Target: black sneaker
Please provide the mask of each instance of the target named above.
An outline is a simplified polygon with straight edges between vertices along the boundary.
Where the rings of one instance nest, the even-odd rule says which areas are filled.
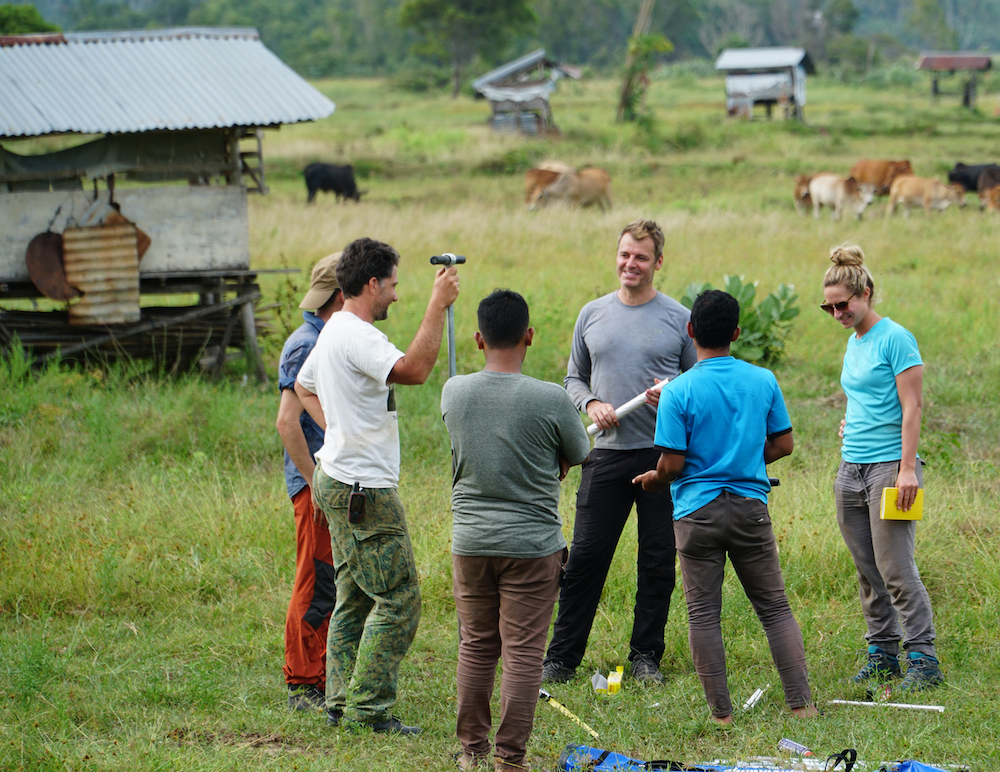
[[[343,710],[336,708],[326,710],[327,715],[326,724],[329,726],[335,727],[339,726],[343,717]]]
[[[664,683],[664,678],[659,669],[658,664],[651,655],[643,654],[637,654],[631,662],[630,666],[632,677],[637,681],[643,684],[649,685],[656,684],[658,685]]]
[[[576,669],[565,665],[561,662],[554,660],[545,660],[543,664],[542,683],[565,683],[571,680],[575,675]]]
[[[902,693],[919,691],[938,686],[944,683],[944,678],[939,665],[939,661],[936,657],[918,652],[907,652],[907,671],[897,690]]]
[[[376,733],[386,733],[408,735],[415,735],[422,732],[421,726],[410,726],[403,724],[398,717],[393,716],[388,719],[380,722],[369,721],[359,722],[363,725],[369,728]]]
[[[306,711],[323,710],[325,706],[325,694],[316,684],[288,684],[288,701],[289,709],[299,711]]]
[[[898,657],[887,653],[880,647],[876,645],[869,645],[866,662],[859,672],[850,678],[850,682],[857,684],[861,684],[871,681],[884,682],[892,678],[898,678],[901,674]]]

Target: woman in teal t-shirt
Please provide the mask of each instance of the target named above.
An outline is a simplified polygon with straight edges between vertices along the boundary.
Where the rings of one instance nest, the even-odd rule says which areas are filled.
[[[921,690],[944,683],[934,646],[935,634],[931,605],[914,560],[916,520],[881,520],[880,515],[882,490],[891,487],[898,488],[897,506],[909,511],[922,484],[922,463],[916,455],[920,432],[923,367],[915,338],[909,331],[874,310],[874,283],[860,247],[847,245],[831,250],[832,267],[825,273],[823,309],[853,334],[849,338],[840,381],[848,400],[845,418],[841,425],[842,457],[834,486],[838,523],[857,570],[862,608],[867,628],[868,653],[866,663],[851,680],[861,686],[900,677],[900,639],[906,652],[906,674],[896,690],[905,692]]]

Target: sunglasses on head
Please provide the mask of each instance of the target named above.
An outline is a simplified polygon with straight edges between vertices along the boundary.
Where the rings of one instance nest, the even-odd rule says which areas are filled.
[[[857,296],[857,293],[853,294],[846,300],[835,303],[824,303],[820,304],[820,309],[833,316],[835,310],[841,312],[843,312],[847,310],[849,306],[850,300]]]

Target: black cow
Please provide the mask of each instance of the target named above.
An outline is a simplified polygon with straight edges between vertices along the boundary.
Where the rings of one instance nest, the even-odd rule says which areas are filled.
[[[983,171],[987,169],[1000,169],[1000,166],[994,164],[968,165],[958,162],[952,170],[948,172],[948,179],[950,183],[957,183],[963,186],[966,191],[979,191],[979,178]]]
[[[980,175],[978,181],[978,185],[977,189],[980,194],[1000,184],[1000,166],[992,165],[984,169]]]
[[[349,165],[340,166],[322,163],[312,163],[305,168],[303,173],[305,177],[308,193],[307,203],[313,203],[317,191],[334,192],[336,198],[352,199],[359,203],[363,191],[358,190],[354,176],[353,167]]]

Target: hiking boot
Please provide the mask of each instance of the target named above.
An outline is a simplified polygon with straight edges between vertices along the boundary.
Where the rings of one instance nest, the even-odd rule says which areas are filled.
[[[934,656],[918,652],[907,652],[907,670],[903,679],[897,688],[898,692],[915,692],[938,686],[944,683],[944,678],[940,668],[938,659]]]
[[[576,668],[569,667],[558,661],[552,660],[545,660],[543,663],[542,683],[565,683],[571,680],[575,675]]]
[[[634,679],[644,685],[663,684],[664,678],[659,669],[658,664],[650,654],[636,654],[630,665],[631,674]]]
[[[327,714],[326,724],[329,726],[335,727],[339,726],[343,717],[343,710],[336,708],[326,710]]]
[[[422,729],[420,726],[410,726],[403,724],[399,718],[395,716],[389,718],[381,722],[369,721],[359,722],[364,726],[369,728],[376,733],[386,733],[408,735],[415,735],[421,733]]]
[[[471,772],[478,769],[486,769],[489,765],[489,761],[487,757],[483,756],[475,756],[469,755],[460,750],[454,757],[455,762],[458,769],[464,772]]]
[[[306,711],[323,710],[325,706],[325,694],[316,684],[288,684],[288,701],[289,709],[299,711]]]
[[[850,681],[855,684],[860,684],[871,681],[885,681],[892,678],[898,678],[901,674],[898,657],[887,653],[877,645],[869,645],[865,664],[858,673],[851,677]]]

